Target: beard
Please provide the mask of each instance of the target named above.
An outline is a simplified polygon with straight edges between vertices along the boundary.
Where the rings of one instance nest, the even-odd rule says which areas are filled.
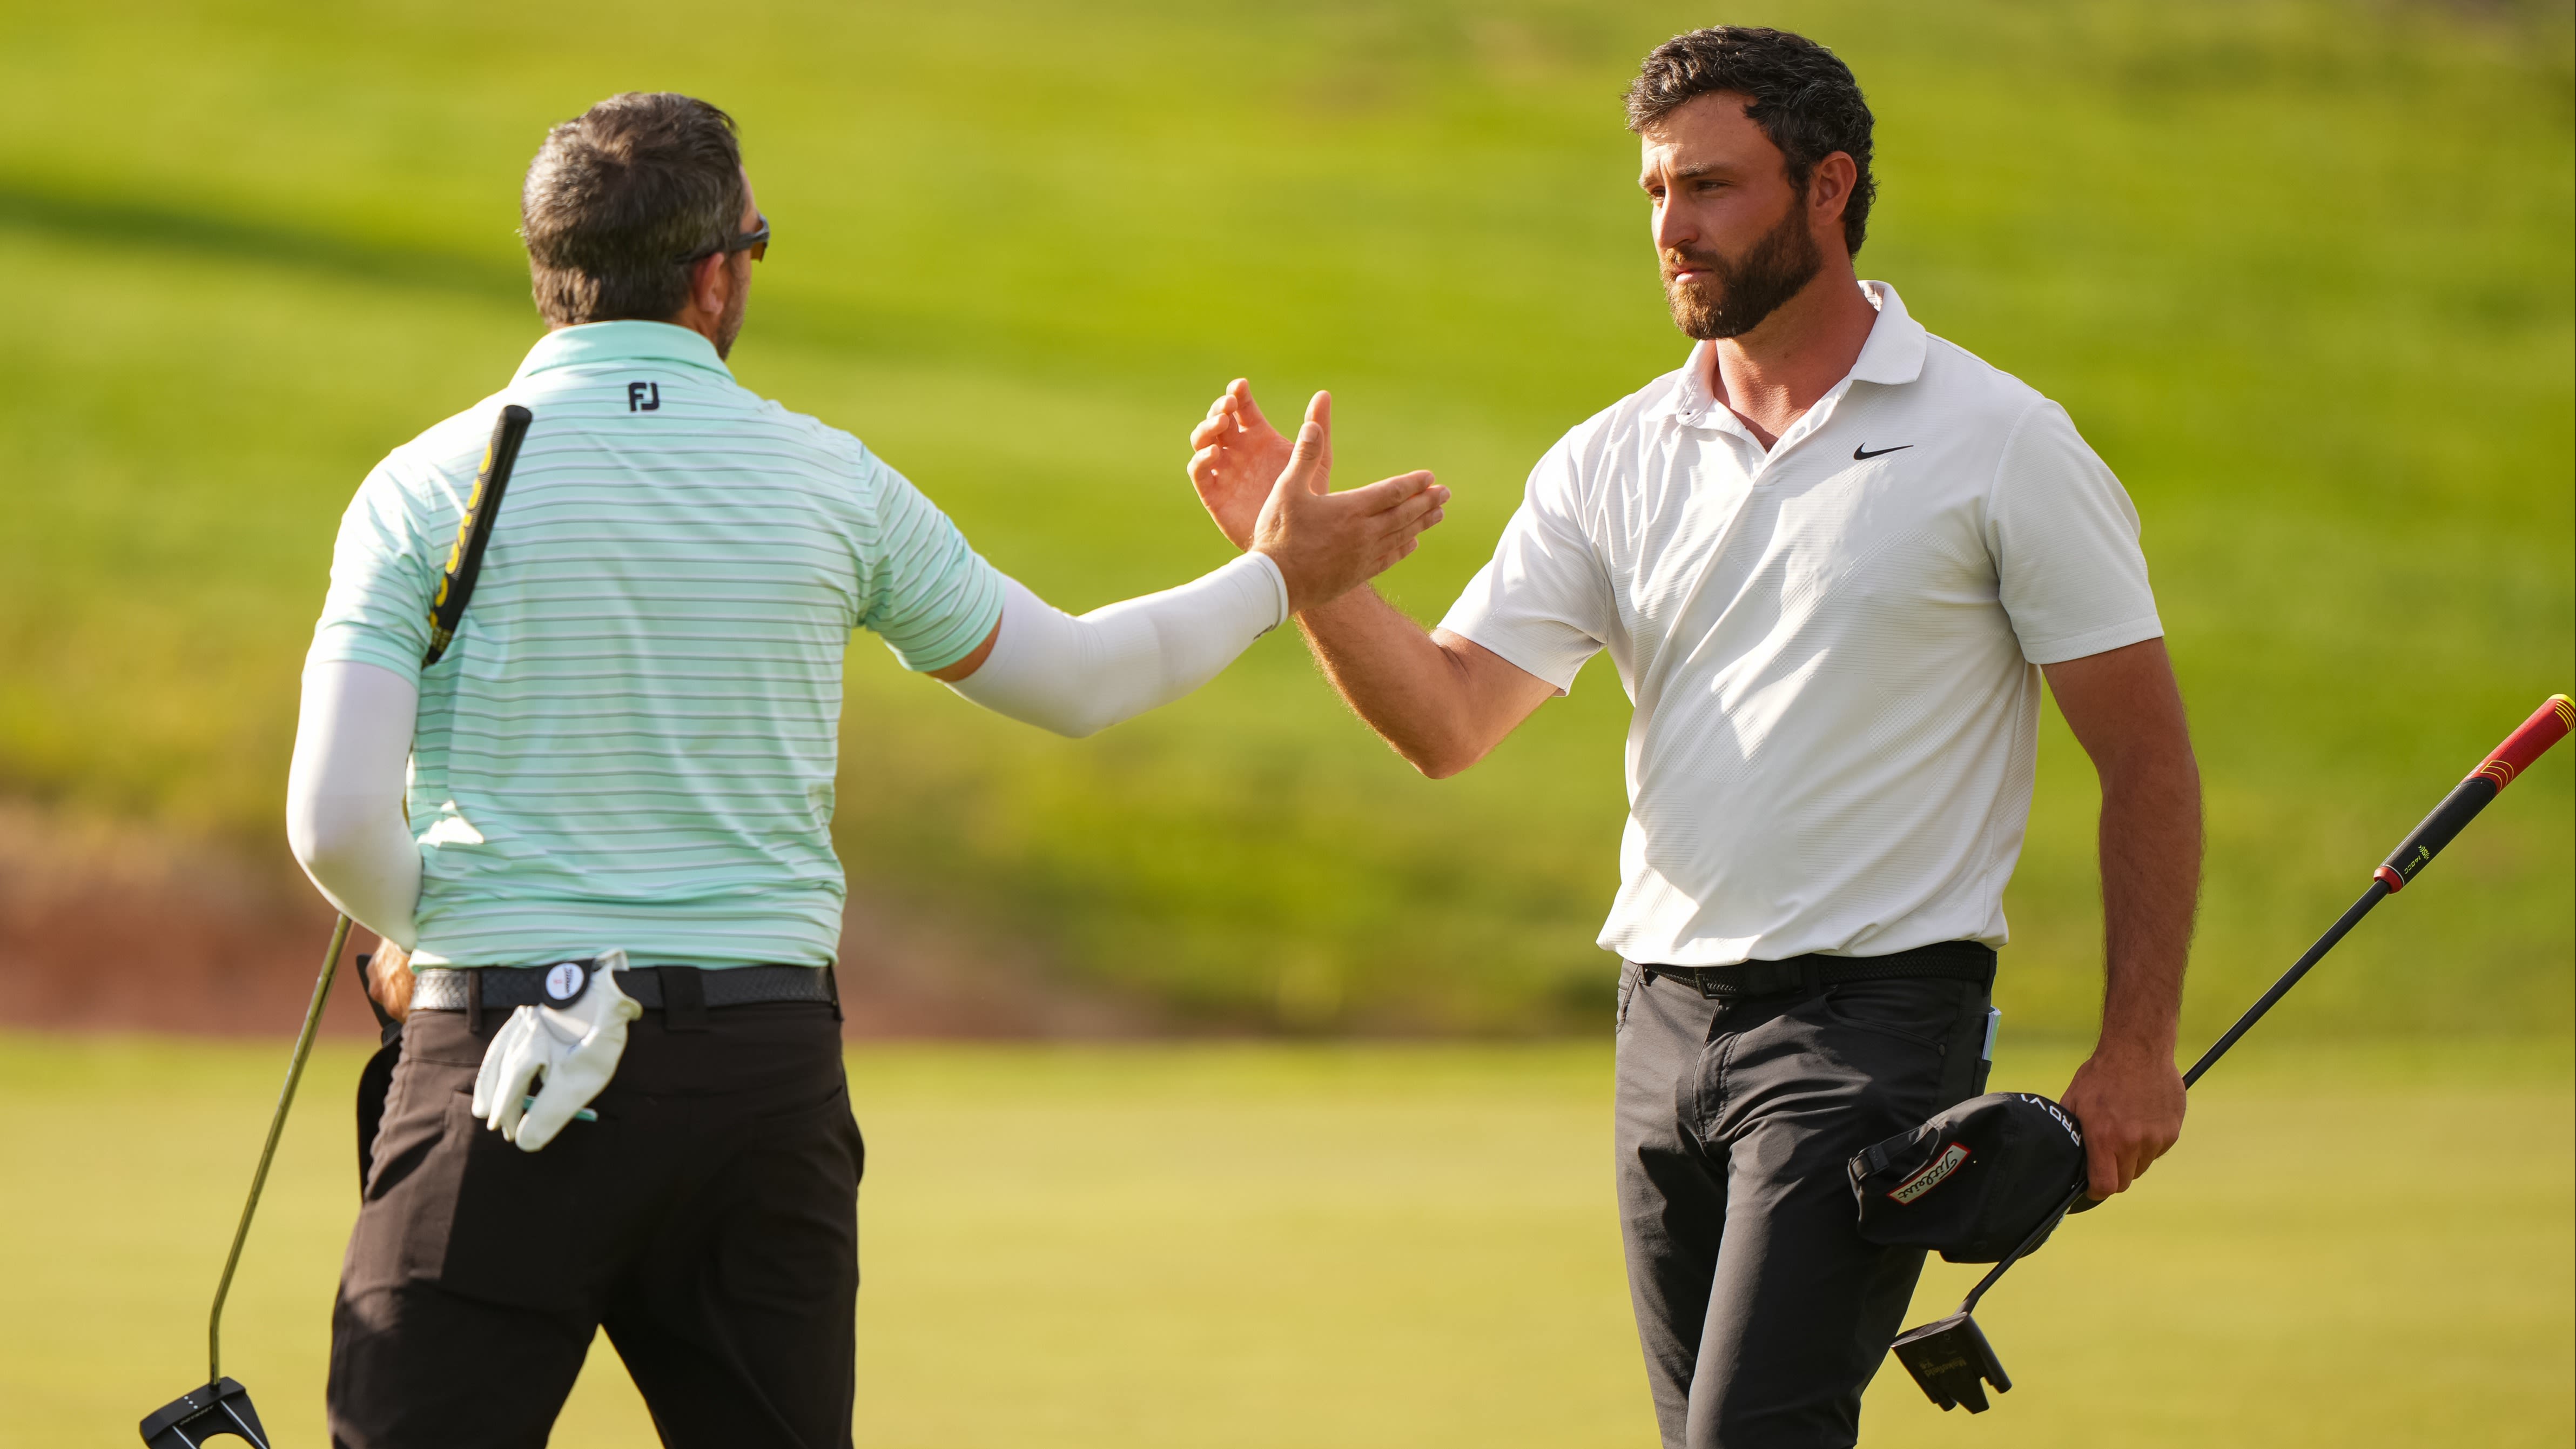
[[[1805,223],[1804,206],[1793,204],[1779,224],[1732,260],[1714,251],[1682,251],[1677,256],[1690,269],[1706,268],[1713,280],[1687,284],[1672,280],[1676,265],[1669,257],[1663,267],[1669,307],[1676,327],[1693,340],[1733,339],[1754,329],[1810,282],[1822,269],[1822,255]]]
[[[749,285],[749,265],[746,261],[737,277],[724,311],[718,320],[717,334],[713,339],[719,360],[729,359],[730,351],[742,328],[746,314]]]

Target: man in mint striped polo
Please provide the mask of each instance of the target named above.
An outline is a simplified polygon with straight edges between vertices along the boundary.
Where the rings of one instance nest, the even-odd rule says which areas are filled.
[[[851,1443],[859,1137],[846,1096],[832,978],[845,885],[830,839],[844,652],[855,628],[983,706],[1068,734],[1085,734],[1196,688],[1288,615],[1353,587],[1409,552],[1446,497],[1423,473],[1329,494],[1325,403],[1320,394],[1249,553],[1197,581],[1073,619],[992,568],[923,494],[852,436],[742,390],[725,366],[768,235],[725,114],[681,95],[629,93],[553,129],[530,168],[522,205],[536,298],[549,327],[506,388],[395,450],[362,484],[344,519],[308,664],[287,812],[291,844],[324,893],[387,941],[371,990],[405,1024],[334,1312],[328,1411],[337,1445],[539,1446],[600,1328],[627,1362],[666,1444],[815,1446]],[[423,667],[429,609],[496,411],[507,402],[534,413],[465,621],[439,662]]]
[[[503,393],[399,448],[368,479],[346,518],[311,661],[360,662],[419,677],[419,725],[411,748],[410,819],[422,863],[413,965],[527,965],[592,954],[604,944],[644,944],[655,962],[717,968],[752,962],[822,967],[836,957],[844,886],[830,838],[844,654],[852,627],[872,630],[911,670],[943,670],[977,648],[1001,616],[1001,577],[918,490],[853,437],[741,389],[706,336],[661,322],[616,320],[556,330],[537,343]],[[425,611],[499,401],[534,412],[451,667],[417,668],[429,632]]]

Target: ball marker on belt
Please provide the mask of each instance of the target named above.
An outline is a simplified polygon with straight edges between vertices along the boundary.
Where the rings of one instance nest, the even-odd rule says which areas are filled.
[[[547,968],[542,980],[542,986],[549,1003],[558,1006],[568,1006],[579,1000],[586,990],[592,969],[588,964],[578,961],[561,961]]]

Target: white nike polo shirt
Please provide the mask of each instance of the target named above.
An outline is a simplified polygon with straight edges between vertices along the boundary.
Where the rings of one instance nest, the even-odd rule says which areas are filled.
[[[1635,709],[1625,751],[1631,810],[1622,845],[1622,883],[1599,943],[1633,961],[1696,967],[1817,953],[1877,956],[1953,939],[2006,940],[2001,897],[2023,840],[2033,783],[2041,666],[2160,636],[2132,502],[2057,404],[1913,322],[1891,286],[1863,283],[1880,316],[1852,371],[1766,452],[1707,388],[1711,344],[1698,344],[1686,365],[1570,431],[1538,464],[1496,550],[1442,624],[1564,691],[1593,652],[1608,648]]]

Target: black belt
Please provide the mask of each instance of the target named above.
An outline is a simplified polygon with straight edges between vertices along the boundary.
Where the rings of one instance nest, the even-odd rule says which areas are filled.
[[[1957,979],[1992,986],[1997,953],[1990,947],[1975,941],[1950,941],[1883,956],[1848,957],[1813,954],[1773,961],[1758,960],[1722,966],[1697,967],[1639,964],[1641,983],[1661,976],[1695,988],[1706,999],[1749,999],[1814,995],[1836,984],[1859,981],[1914,978]]]
[[[669,966],[629,968],[614,972],[617,987],[643,1007],[692,1016],[710,1008],[780,1002],[838,1003],[831,967],[756,965],[721,969]],[[410,1005],[415,1010],[452,1011],[506,1010],[549,1003],[544,984],[547,967],[466,969],[431,967],[417,971]],[[591,961],[577,962],[587,971]]]

